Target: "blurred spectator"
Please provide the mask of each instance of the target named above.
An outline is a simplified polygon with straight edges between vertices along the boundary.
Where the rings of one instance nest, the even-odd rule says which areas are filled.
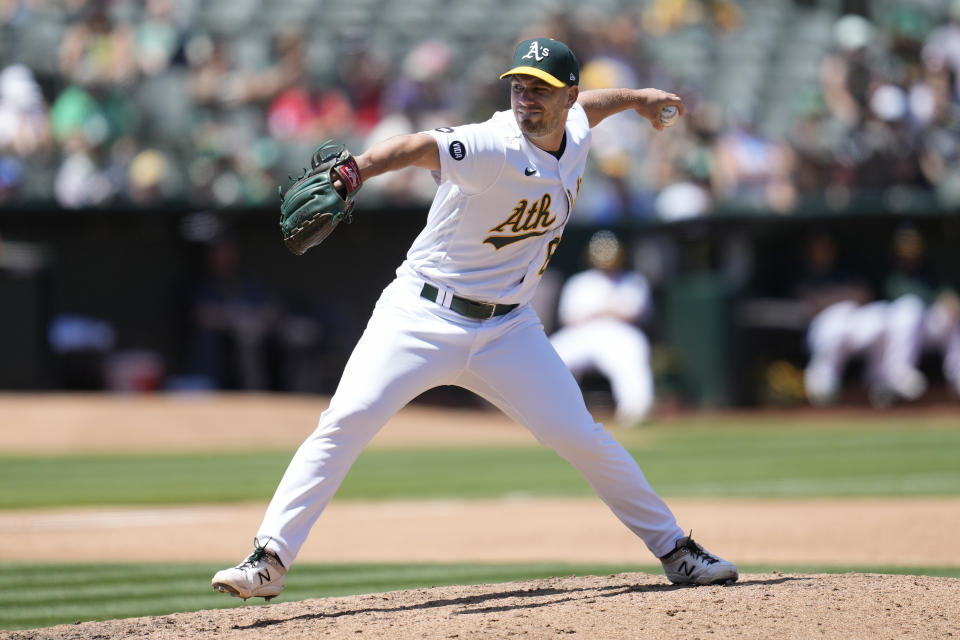
[[[918,163],[926,181],[931,184],[941,204],[949,208],[960,206],[960,94],[955,94],[951,77],[955,72],[935,67],[927,70],[922,80],[912,88],[911,101],[920,118],[923,125],[919,138]]]
[[[355,117],[353,121],[354,135],[364,138],[383,117],[384,98],[390,72],[389,63],[389,55],[370,39],[364,36],[351,36],[346,39],[343,54],[338,65],[338,78],[353,107]]]
[[[305,40],[301,32],[293,28],[277,35],[272,42],[272,55],[240,57],[237,51],[239,42],[221,35],[213,35],[203,32],[195,34],[186,42],[185,55],[188,66],[188,82],[189,94],[196,103],[216,108],[234,108],[252,103],[258,108],[263,108],[282,91],[304,81],[305,67]]]
[[[661,35],[709,20],[710,24],[719,31],[735,30],[741,23],[741,8],[732,0],[654,0],[644,9],[643,16],[644,24],[651,33]]]
[[[83,142],[88,146],[94,146],[104,141],[108,135],[108,125],[105,117],[97,102],[89,92],[77,86],[68,86],[53,102],[50,112],[50,124],[53,136],[57,143],[65,147],[71,144]]]
[[[923,182],[919,166],[915,133],[911,126],[907,95],[900,86],[884,83],[875,87],[870,93],[867,111],[861,124],[852,134],[851,138],[859,156],[853,186],[857,188],[877,190],[897,185],[921,186]]]
[[[57,173],[54,184],[54,191],[57,202],[62,208],[73,209],[98,206],[107,202],[115,194],[107,175],[98,165],[99,158],[87,148],[77,147],[66,156]]]
[[[937,73],[945,72],[953,78],[952,94],[955,100],[960,100],[960,0],[951,0],[945,23],[932,29],[927,37],[922,49],[922,56],[925,66],[931,71]]]
[[[65,30],[59,50],[59,65],[61,73],[68,80],[84,86],[103,85],[125,85],[134,81],[136,74],[136,63],[134,30],[130,24],[112,24],[109,14],[110,2],[94,1],[83,6],[79,20],[70,24]]]
[[[833,206],[844,207],[852,195],[859,191],[899,198],[894,204],[901,204],[912,189],[928,189],[934,172],[922,170],[923,136],[916,135],[931,124],[937,111],[935,90],[923,70],[920,48],[928,27],[925,16],[913,7],[893,6],[875,23],[862,16],[846,14],[836,21],[833,32],[834,49],[821,63],[821,88],[827,112],[815,125],[809,119],[804,126],[806,130],[795,138],[803,159],[804,176],[801,184],[807,192],[824,187]],[[810,180],[814,165],[829,166],[818,180]],[[820,145],[816,153],[810,153],[814,145]],[[809,162],[816,155],[818,162]]]
[[[137,144],[126,134],[135,130],[136,119],[131,102],[124,93],[108,89],[88,91],[78,86],[68,86],[53,102],[50,112],[50,125],[53,138],[61,147],[62,161],[57,171],[54,186],[54,193],[57,203],[66,208],[76,208],[105,205],[124,194],[127,180],[111,168],[111,147],[117,140],[124,139],[127,146]]]
[[[196,104],[216,106],[233,101],[240,93],[239,80],[231,65],[229,41],[221,37],[214,38],[208,34],[201,33],[193,36],[189,41],[186,48],[186,58],[189,69],[187,83],[190,96]]]
[[[281,91],[272,101],[267,109],[267,128],[270,135],[281,142],[318,141],[343,135],[343,130],[351,130],[355,121],[355,115],[353,107],[345,93],[337,88],[322,89],[315,95],[308,86],[302,83],[297,83]]]
[[[608,118],[593,128],[591,166],[597,171],[592,179],[587,179],[586,189],[582,194],[577,213],[579,220],[596,224],[613,224],[624,218],[638,216],[643,209],[643,183],[637,179],[640,163],[652,130],[649,123],[632,112],[621,112]],[[598,56],[585,63],[581,73],[581,88],[585,90],[614,87],[638,87],[638,79],[634,69],[621,59],[609,56]]]
[[[654,204],[654,212],[659,219],[669,221],[678,220],[710,214],[715,210],[716,204],[713,185],[717,162],[717,148],[716,141],[719,128],[719,109],[710,102],[694,102],[687,105],[687,112],[680,126],[687,135],[681,140],[673,142],[668,149],[668,156],[657,164],[658,175],[656,184],[657,194]]]
[[[171,164],[164,152],[154,149],[145,149],[138,152],[129,162],[129,169],[127,185],[128,195],[133,203],[141,205],[155,204],[165,200],[163,191],[171,192],[169,185],[176,179],[172,172]]]
[[[713,187],[717,198],[740,208],[781,213],[790,213],[796,204],[796,192],[792,177],[795,166],[795,154],[788,146],[768,138],[755,129],[745,117],[723,132],[716,141],[716,158],[713,176]]]
[[[0,156],[10,154],[24,158],[47,151],[51,143],[46,102],[32,71],[23,64],[12,64],[0,70]]]
[[[27,162],[35,158],[44,158],[52,148],[52,144],[46,104],[39,86],[31,70],[22,64],[12,64],[0,70],[0,203],[14,202],[18,200],[29,169]]]
[[[701,216],[708,213],[713,209],[712,196],[707,182],[692,173],[677,170],[669,184],[660,191],[654,203],[654,209],[658,218],[665,221],[674,221]]]
[[[848,127],[854,127],[862,118],[862,113],[867,104],[870,85],[875,74],[875,67],[879,65],[874,50],[869,47],[875,43],[875,27],[868,19],[858,15],[845,15],[838,19],[833,27],[833,38],[835,45],[833,52],[821,61],[820,77],[821,89],[825,103],[833,117]]]
[[[400,69],[400,74],[386,89],[384,97],[384,108],[388,114],[401,114],[410,120],[413,130],[425,130],[459,123],[453,91],[457,84],[450,84],[448,76],[452,59],[452,52],[444,42],[427,40],[416,45],[405,57]]]
[[[391,30],[380,13],[355,30],[327,24],[333,37],[315,40],[303,24],[262,24],[252,19],[265,4],[258,0],[227,25],[206,3],[151,0],[141,3],[77,0],[61,3],[19,1],[2,5],[0,66],[9,66],[13,99],[0,94],[0,156],[17,156],[5,162],[4,199],[49,197],[51,188],[10,186],[23,167],[55,169],[81,152],[100,171],[112,170],[115,140],[129,135],[137,152],[155,150],[165,155],[170,168],[187,176],[146,198],[124,191],[99,200],[149,206],[159,201],[187,199],[200,206],[262,205],[273,200],[269,183],[280,184],[317,142],[333,137],[355,146],[396,133],[470,121],[471,113],[506,107],[508,98],[498,76],[503,47],[527,35],[550,35],[571,43],[582,60],[582,89],[612,84],[664,87],[685,96],[688,115],[666,135],[654,135],[647,124],[627,113],[604,122],[594,130],[594,151],[574,220],[589,223],[656,218],[669,220],[729,211],[794,213],[811,204],[842,211],[863,195],[881,195],[889,208],[900,209],[925,202],[914,195],[935,194],[946,208],[960,202],[960,0],[942,4],[881,3],[877,5],[787,3],[783,22],[775,24],[739,3],[714,0],[656,0],[637,8],[626,2],[548,10],[539,22],[519,20],[491,38],[482,54],[468,59],[430,31]],[[789,106],[767,82],[745,81],[740,96],[736,62],[742,58],[744,75],[800,74],[809,62],[820,72]],[[370,191],[413,204],[427,202],[423,185],[401,176]],[[802,44],[805,58],[791,62],[767,54],[778,38]],[[34,125],[14,127],[10,102],[20,100],[16,119],[28,118]],[[44,93],[53,105],[47,135],[43,131]],[[859,13],[806,23],[838,9]],[[55,61],[47,62],[46,41],[55,48]],[[718,116],[721,104],[740,111]],[[504,0],[490,0],[491,9],[505,6]]]
[[[304,83],[306,70],[305,65],[306,42],[304,36],[297,27],[274,36],[272,47],[272,56],[258,65],[247,68],[238,68],[236,93],[233,97],[234,103],[267,103],[283,90],[291,86]]]
[[[137,67],[141,73],[147,76],[155,76],[167,70],[182,43],[183,33],[174,16],[175,4],[174,0],[147,0],[145,8],[146,13],[143,19],[135,27],[135,47]]]
[[[294,86],[282,90],[270,104],[267,110],[267,127],[271,136],[278,140],[285,141],[314,138],[319,140],[322,135],[319,130],[317,109],[308,88],[301,86]]]
[[[599,231],[591,237],[587,251],[589,269],[571,276],[563,286],[559,297],[558,316],[562,328],[551,336],[551,341],[560,356],[576,376],[595,369],[609,380],[616,407],[616,420],[626,426],[633,426],[647,418],[654,401],[654,384],[651,370],[649,341],[639,326],[652,312],[652,299],[649,285],[643,275],[625,268],[626,253],[620,240],[610,231]]]
[[[25,179],[25,171],[22,162],[18,159],[14,157],[0,157],[0,204],[14,202],[18,197],[18,193]]]

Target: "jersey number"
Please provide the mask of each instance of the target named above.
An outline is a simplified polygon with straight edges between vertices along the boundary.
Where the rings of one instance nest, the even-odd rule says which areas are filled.
[[[546,270],[549,262],[553,256],[561,240],[561,237],[557,237],[550,241],[547,246],[546,253],[546,257],[541,267],[538,272],[538,275],[542,276]]]

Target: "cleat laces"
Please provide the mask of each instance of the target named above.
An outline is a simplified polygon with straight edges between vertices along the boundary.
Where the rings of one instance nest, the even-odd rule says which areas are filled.
[[[254,552],[236,568],[254,567],[263,557],[268,555],[279,563],[281,567],[286,568],[280,559],[278,555],[266,549],[265,545],[260,545],[258,538],[254,537]],[[269,543],[273,538],[268,538],[267,543]]]
[[[712,555],[701,546],[690,538],[687,541],[683,546],[690,552],[693,557],[701,560],[708,564],[713,564],[719,562],[719,558]]]

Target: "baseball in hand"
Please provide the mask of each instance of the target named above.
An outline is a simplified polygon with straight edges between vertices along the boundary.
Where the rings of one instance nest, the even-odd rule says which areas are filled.
[[[663,108],[660,113],[660,122],[666,127],[672,126],[679,120],[679,109],[675,106],[670,105]]]

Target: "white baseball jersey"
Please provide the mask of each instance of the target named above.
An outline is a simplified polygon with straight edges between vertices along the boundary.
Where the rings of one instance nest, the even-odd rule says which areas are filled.
[[[569,112],[566,124],[566,146],[560,159],[530,143],[521,131],[511,110],[496,113],[488,122],[430,131],[440,147],[441,171],[435,175],[439,186],[424,229],[411,246],[401,270],[413,270],[424,280],[468,299],[505,304],[528,303],[569,219],[582,179],[591,137],[587,114],[578,103]]]

